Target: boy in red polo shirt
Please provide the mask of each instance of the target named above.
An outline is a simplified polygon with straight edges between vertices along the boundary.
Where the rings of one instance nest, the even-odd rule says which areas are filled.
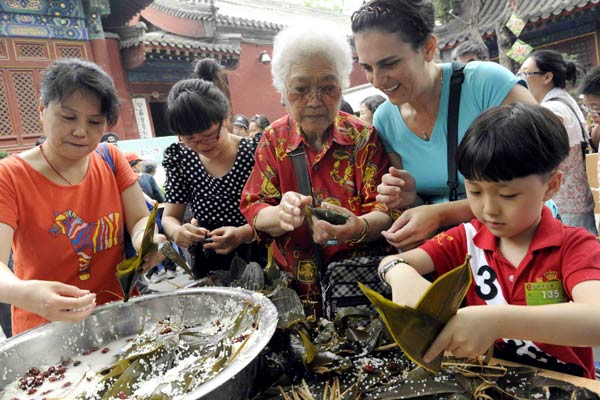
[[[562,123],[553,113],[539,106],[514,104],[487,110],[473,122],[457,151],[457,166],[465,178],[468,202],[476,219],[439,234],[419,248],[386,258],[379,264],[380,277],[392,287],[394,302],[414,307],[429,284],[421,275],[436,271],[440,275],[463,263],[467,254],[471,255],[470,263],[473,279],[466,298],[467,306],[459,310],[438,336],[424,356],[428,362],[444,351],[449,351],[458,357],[469,357],[483,354],[494,343],[494,357],[594,379],[592,347],[600,345],[600,245],[594,236],[583,229],[562,225],[543,204],[554,195],[561,185],[562,172],[556,168],[569,153],[568,138]]]

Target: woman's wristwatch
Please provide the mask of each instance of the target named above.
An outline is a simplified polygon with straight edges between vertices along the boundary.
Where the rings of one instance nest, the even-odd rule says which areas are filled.
[[[389,270],[398,264],[402,263],[410,265],[403,259],[401,258],[397,258],[392,260],[391,260],[379,266],[377,271],[378,275],[379,278],[385,287],[389,288],[390,286],[387,282],[385,278],[386,275]]]

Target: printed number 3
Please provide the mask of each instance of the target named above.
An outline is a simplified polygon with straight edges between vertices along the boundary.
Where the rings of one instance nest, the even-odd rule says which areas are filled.
[[[494,284],[497,277],[495,271],[488,266],[484,265],[478,269],[477,274],[479,276],[484,276],[483,284],[484,284],[486,288],[484,292],[479,285],[476,285],[475,289],[478,296],[482,299],[487,301],[495,298],[498,293],[498,290]]]

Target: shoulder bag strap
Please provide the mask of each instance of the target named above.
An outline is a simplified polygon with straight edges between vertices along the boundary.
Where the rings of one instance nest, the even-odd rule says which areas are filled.
[[[585,131],[583,125],[579,119],[578,115],[571,105],[565,99],[558,97],[554,97],[545,101],[558,101],[567,106],[573,114],[578,122],[580,127],[582,137],[581,144],[582,158],[584,166],[584,170],[586,167],[586,156],[588,152],[588,146],[590,146],[591,148],[590,141],[586,136]]]
[[[448,107],[447,122],[447,154],[448,176],[447,184],[449,188],[449,201],[455,201],[457,198],[457,190],[459,185],[458,180],[455,156],[458,144],[458,125],[460,102],[462,84],[464,80],[464,75],[463,70],[465,65],[454,61],[451,66],[453,70],[450,85],[450,91]]]
[[[299,191],[303,195],[312,197],[314,204],[314,199],[310,179],[304,146],[301,142],[297,148],[288,153],[292,160]],[[313,249],[315,256],[315,261],[317,265],[317,269],[321,272],[323,272],[323,266],[321,250],[319,246],[310,237],[313,244]]]
[[[110,168],[112,172],[116,175],[114,162],[111,155],[109,151],[106,143],[100,143],[95,150],[106,163]]]
[[[288,153],[292,160],[297,183],[298,187],[300,193],[306,196],[313,196],[313,194],[310,179],[308,172],[308,168],[307,164],[305,150],[302,142],[298,147]]]
[[[578,115],[571,105],[570,105],[568,101],[560,97],[554,97],[547,100],[545,101],[558,101],[567,106],[571,112],[572,112],[579,124],[582,136],[582,141],[587,142],[588,139],[587,139],[584,128],[580,120],[579,119]]]

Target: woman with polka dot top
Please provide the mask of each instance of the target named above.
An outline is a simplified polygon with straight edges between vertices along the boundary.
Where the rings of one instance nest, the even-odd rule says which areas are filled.
[[[204,277],[210,270],[229,269],[233,257],[236,253],[248,261],[261,259],[267,253],[254,242],[254,233],[241,214],[239,206],[242,190],[253,167],[256,144],[252,139],[236,136],[228,132],[229,101],[215,83],[200,79],[186,79],[174,85],[168,96],[166,115],[170,129],[179,136],[179,143],[174,143],[166,149],[163,164],[167,174],[166,191],[166,204],[162,220],[164,229],[169,238],[182,247],[189,248],[195,258],[193,269],[196,278]],[[197,223],[183,223],[183,217],[188,204]]]

